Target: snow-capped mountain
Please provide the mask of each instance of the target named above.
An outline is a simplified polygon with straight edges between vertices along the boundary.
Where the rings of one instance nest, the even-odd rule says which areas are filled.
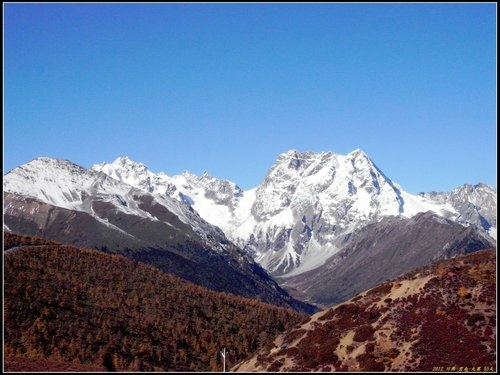
[[[336,252],[341,249],[349,234],[371,222],[377,221],[386,216],[399,216],[410,217],[418,212],[432,210],[446,216],[454,216],[453,207],[445,204],[438,205],[407,193],[385,176],[362,150],[356,150],[344,156],[333,152],[319,153],[306,152],[302,153],[293,150],[280,155],[263,182],[256,191],[256,198],[251,210],[251,214],[243,225],[230,234],[246,242],[246,248],[256,254],[256,258],[264,267],[274,274],[294,274],[315,268]]]
[[[496,239],[496,220],[497,194],[496,189],[482,183],[474,185],[465,184],[456,188],[451,193],[441,192],[420,193],[419,195],[433,201],[443,204],[448,204],[452,206],[458,214],[456,220],[463,225],[468,225],[472,224],[484,229],[491,237]]]
[[[97,171],[83,168],[69,161],[42,157],[14,169],[5,175],[3,180],[4,194],[4,221],[8,230],[21,234],[41,237],[61,242],[123,254],[136,260],[148,263],[160,269],[209,288],[249,297],[256,297],[264,301],[311,312],[312,306],[294,300],[272,280],[260,266],[244,252],[229,241],[220,229],[201,218],[193,209],[165,194],[154,194],[144,191],[147,185],[141,185],[142,190]]]
[[[110,164],[104,163],[93,165],[93,169],[147,191],[173,197],[196,210],[205,220],[221,228],[228,238],[243,248],[271,274],[293,276],[320,266],[330,257],[342,249],[352,233],[370,223],[377,222],[388,216],[411,217],[420,212],[432,211],[438,215],[468,225],[480,223],[491,236],[496,237],[496,190],[490,187],[484,198],[469,198],[466,214],[460,203],[467,192],[452,194],[448,197],[429,194],[413,195],[406,192],[383,173],[362,150],[355,150],[345,156],[332,152],[299,152],[292,150],[278,156],[261,185],[251,190],[243,191],[234,183],[214,178],[206,174],[199,177],[186,172],[181,175],[170,177],[163,173],[156,174],[150,171],[142,164],[133,162],[127,158],[119,158]],[[488,222],[472,220],[474,209],[479,210]]]
[[[151,172],[144,164],[132,161],[127,157],[120,157],[111,163],[102,163],[93,165],[92,169],[106,174],[116,179],[143,190],[165,196],[172,197],[197,211],[205,220],[219,227],[227,234],[247,217],[254,198],[252,191],[244,192],[234,183],[226,180],[217,179],[205,173],[201,176],[197,176],[186,171],[180,175],[171,177],[162,172],[158,173]]]
[[[159,220],[141,207],[136,197],[143,195],[142,191],[130,185],[109,177],[105,174],[86,169],[66,160],[40,157],[23,166],[16,168],[5,176],[3,182],[4,192],[11,193],[36,200],[50,205],[66,209],[88,213],[101,222],[108,226],[113,227],[111,223],[101,218],[95,211],[91,204],[93,198],[97,197],[111,204],[124,214],[137,216],[151,220]],[[216,231],[213,226],[208,224],[196,214],[187,210],[185,206],[167,196],[154,196],[156,200],[177,216],[183,223],[192,227],[195,232],[207,238],[207,234]],[[3,210],[8,213],[11,208],[7,203]]]

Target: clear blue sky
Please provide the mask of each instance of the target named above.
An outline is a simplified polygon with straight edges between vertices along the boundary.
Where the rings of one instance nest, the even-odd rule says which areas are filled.
[[[303,151],[332,151],[344,154],[361,147],[386,174],[409,192],[447,191],[461,184],[484,182],[496,187],[496,4],[167,4],[4,4],[4,173],[39,156],[64,158],[86,167],[124,155],[147,165],[153,171],[172,175],[188,170],[197,174],[205,172],[234,181],[245,189],[259,184],[279,153],[292,149]]]

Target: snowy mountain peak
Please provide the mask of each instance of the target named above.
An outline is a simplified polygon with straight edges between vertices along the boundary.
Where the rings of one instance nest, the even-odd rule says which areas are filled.
[[[20,168],[26,171],[36,171],[41,174],[45,168],[61,168],[75,172],[85,170],[84,168],[68,160],[59,158],[45,157],[38,157],[27,163],[15,168],[16,169]]]
[[[360,150],[356,150],[345,156],[331,152],[300,152],[293,150],[279,156],[276,162],[271,168],[259,190],[261,192],[275,188],[283,190],[292,195],[298,195],[296,192],[299,187],[308,195],[314,195],[325,190],[336,190],[336,195],[343,194],[351,195],[357,193],[359,187],[368,190],[375,190],[380,194],[382,185],[387,184],[393,189],[391,181],[375,166],[367,155]],[[284,201],[291,197],[284,197],[280,194]]]
[[[125,156],[126,157],[119,157],[111,163],[105,163],[96,164],[91,167],[92,170],[102,172],[115,179],[149,192],[155,192],[154,184],[152,183],[152,179],[155,175],[142,163],[136,162]]]
[[[452,192],[452,194],[460,194],[464,197],[466,197],[469,199],[482,196],[480,195],[496,193],[495,189],[488,185],[483,183],[479,183],[474,185],[470,184],[465,184],[456,188]]]
[[[140,162],[136,162],[132,160],[127,156],[123,156],[125,157],[118,157],[112,164],[136,168],[138,167],[142,167],[145,168],[144,164]]]
[[[393,185],[373,163],[369,157],[361,150],[356,150],[344,156],[333,152],[299,152],[292,150],[279,156],[255,194],[255,201],[250,210],[254,221],[253,238],[247,247],[257,255],[265,268],[276,274],[287,273],[298,267],[315,267],[328,254],[335,252],[344,235],[367,223],[388,215],[400,215],[405,213],[402,192]],[[256,232],[261,238],[256,241]],[[318,251],[324,254],[318,257]]]
[[[375,164],[372,160],[365,152],[360,149],[355,149],[357,150],[352,151],[346,155],[345,154],[345,159],[350,161],[353,166],[359,168],[364,168],[375,169],[380,174],[384,176],[384,178],[388,179],[383,173]]]
[[[228,218],[239,206],[239,199],[243,196],[243,192],[237,185],[230,181],[218,179],[212,176],[208,172],[204,172],[202,176],[198,176],[188,171],[171,177],[164,173],[153,173],[141,163],[135,163],[127,159],[124,164],[121,157],[111,164],[103,163],[94,165],[92,169],[103,172],[111,177],[140,189],[174,199],[195,210],[207,221],[225,230],[230,225],[234,225]]]
[[[293,149],[279,155],[278,155],[277,159],[271,170],[281,167],[289,168],[294,170],[298,170],[308,166],[312,160],[316,158],[320,157],[325,153],[318,153],[306,151],[307,152],[300,152],[294,149]]]
[[[22,179],[33,181],[35,177],[40,179],[42,181],[52,181],[56,182],[58,176],[55,172],[56,169],[62,171],[61,179],[60,183],[64,183],[66,177],[72,175],[77,176],[85,173],[87,171],[82,167],[77,165],[67,160],[47,157],[39,157],[27,163],[15,168],[4,176],[4,181],[8,182],[3,187],[8,189],[15,180]]]
[[[363,150],[356,149],[344,155],[333,152],[303,152],[293,149],[279,155],[261,184],[255,189],[243,191],[233,182],[213,177],[206,172],[200,176],[187,172],[171,177],[163,173],[155,174],[145,168],[135,168],[131,163],[110,167],[104,163],[95,168],[111,176],[141,189],[174,198],[199,213],[202,218],[222,229],[229,238],[255,257],[260,264],[275,275],[296,274],[319,266],[329,257],[341,249],[346,238],[360,228],[389,216],[412,217],[420,212],[432,211],[441,216],[468,225],[477,223],[492,236],[496,236],[496,190],[489,191],[487,186],[461,187],[450,193],[454,198],[434,194],[414,196],[406,192],[383,173]],[[482,204],[494,209],[477,209]]]
[[[188,180],[192,180],[193,181],[198,179],[199,177],[196,175],[186,170],[182,172],[181,176]]]
[[[368,156],[360,149],[356,149],[352,151],[345,155],[345,157],[350,158],[364,157],[367,158]]]
[[[115,160],[111,165],[112,165],[116,168],[125,170],[129,171],[133,171],[137,174],[146,174],[150,171],[149,170],[144,164],[140,162],[136,162],[130,159],[130,158],[126,156],[124,157],[120,157],[116,159]]]
[[[370,159],[366,152],[362,151],[364,150],[358,148],[348,153],[346,156],[357,157],[361,157],[365,158]]]
[[[291,149],[278,155],[278,160],[287,158],[294,157],[299,153],[298,151],[294,149]]]
[[[36,199],[42,202],[52,204],[57,206],[71,209],[82,204],[84,197],[81,193],[87,189],[91,189],[94,184],[102,183],[101,177],[93,172],[89,171],[82,167],[67,160],[44,157],[40,157],[12,170],[4,176],[3,186],[5,192],[19,194]]]

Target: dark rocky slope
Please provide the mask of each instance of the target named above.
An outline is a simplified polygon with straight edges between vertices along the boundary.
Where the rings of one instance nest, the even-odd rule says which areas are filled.
[[[492,240],[484,235],[473,226],[465,227],[457,223],[438,216],[430,212],[420,213],[409,219],[405,219],[394,217],[386,218],[377,223],[371,224],[354,233],[340,252],[331,257],[319,268],[288,278],[281,279],[281,285],[297,296],[314,303],[330,306],[344,301],[367,289],[419,267],[430,264],[441,259],[445,259],[494,246]]]

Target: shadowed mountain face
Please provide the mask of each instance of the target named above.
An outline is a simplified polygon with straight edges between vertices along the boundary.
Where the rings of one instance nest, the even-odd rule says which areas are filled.
[[[375,287],[339,305],[313,315],[309,322],[287,331],[276,338],[273,345],[261,350],[258,354],[234,367],[238,371],[458,371],[495,371],[496,365],[496,249],[490,249],[442,261],[416,270],[399,278]]]
[[[394,217],[384,219],[378,223],[369,225],[354,233],[340,252],[328,259],[324,265],[314,270],[281,280],[281,285],[297,296],[302,296],[312,302],[328,306],[342,302],[367,289],[418,267],[430,264],[438,260],[445,259],[494,246],[493,242],[473,227],[466,227],[428,212],[418,214],[408,220]]]
[[[166,272],[171,273],[211,289],[255,298],[282,306],[289,306],[302,311],[313,312],[314,308],[293,299],[270,278],[265,271],[240,249],[228,241],[221,230],[206,222],[195,212],[187,206],[168,197],[155,196],[109,177],[105,174],[85,169],[68,161],[46,158],[39,158],[4,175],[4,228],[16,233],[39,236],[65,243],[94,248],[108,252],[123,254],[133,259],[148,263]]]

